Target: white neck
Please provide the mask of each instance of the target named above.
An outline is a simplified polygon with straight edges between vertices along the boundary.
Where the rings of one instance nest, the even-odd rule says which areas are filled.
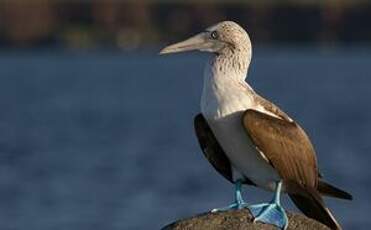
[[[234,112],[238,110],[246,109],[252,102],[252,96],[254,92],[251,88],[245,81],[247,74],[251,58],[251,48],[245,52],[231,52],[213,57],[209,62],[205,69],[203,91],[201,101],[201,110],[204,115],[207,116],[217,117]]]

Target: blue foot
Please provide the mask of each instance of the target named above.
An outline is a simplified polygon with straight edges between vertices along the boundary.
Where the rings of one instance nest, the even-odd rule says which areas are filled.
[[[254,217],[254,222],[258,222],[257,221],[265,223],[274,225],[280,228],[281,229],[286,229],[288,225],[288,219],[286,214],[285,211],[280,204],[280,202],[281,182],[279,182],[277,186],[276,191],[274,198],[270,203],[266,203],[254,205],[252,205],[248,207],[250,211]]]
[[[241,180],[237,180],[235,184],[235,202],[228,206],[221,208],[214,209],[210,212],[229,211],[227,210],[241,209],[249,206],[248,205],[246,202],[245,203],[242,197],[241,190],[242,181]]]
[[[248,207],[248,204],[244,202],[240,203],[234,202],[236,203],[232,203],[232,204],[225,207],[213,209],[212,208],[211,212],[219,212],[233,210],[238,210],[243,208]]]
[[[253,205],[249,207],[249,209],[254,217],[254,222],[258,222],[257,221],[265,223],[274,225],[280,228],[281,229],[286,229],[288,224],[288,220],[286,214],[284,210],[279,204],[272,203],[266,203],[264,204]]]

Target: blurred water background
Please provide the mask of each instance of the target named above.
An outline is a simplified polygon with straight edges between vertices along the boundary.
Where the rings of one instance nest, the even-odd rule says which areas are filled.
[[[244,18],[243,9],[233,4],[229,13],[222,14],[213,4],[200,6],[220,13],[196,23],[194,18],[179,31],[166,30],[168,24],[159,24],[161,28],[147,38],[142,32],[135,33],[125,28],[142,28],[133,26],[102,27],[115,32],[106,37],[92,24],[84,9],[96,9],[88,3],[73,4],[60,1],[40,1],[34,6],[23,7],[26,2],[16,1],[18,5],[0,3],[0,18],[7,16],[0,24],[0,105],[0,229],[58,230],[91,229],[157,229],[179,218],[189,216],[228,204],[233,199],[232,186],[215,171],[204,158],[198,146],[193,130],[193,117],[199,112],[203,67],[209,55],[194,53],[169,56],[157,56],[161,44],[173,42],[199,31],[194,28],[201,28],[226,17],[249,25],[250,18]],[[327,180],[351,192],[355,199],[351,202],[328,199],[327,202],[345,229],[370,229],[371,178],[369,168],[371,145],[370,69],[371,59],[368,30],[357,27],[370,8],[367,4],[351,6],[339,3],[326,6],[320,4],[276,6],[287,13],[286,21],[273,24],[285,29],[281,32],[274,32],[273,25],[264,21],[252,21],[252,35],[255,46],[253,60],[247,79],[257,91],[280,106],[306,129],[317,150],[320,168]],[[9,9],[19,12],[48,12],[39,9],[54,8],[47,3],[65,4],[56,10],[69,16],[67,24],[64,16],[55,21],[58,29],[46,30],[26,29],[27,21],[41,14],[38,23],[52,14],[33,13],[29,18],[21,17],[20,28],[17,33],[9,33],[15,22],[11,23]],[[308,14],[303,14],[305,19],[314,25],[322,25],[320,32],[313,35],[314,27],[284,26],[303,11],[321,15],[342,12],[332,28],[324,26],[327,21],[313,22]],[[169,21],[169,12],[176,8],[183,21],[198,10],[162,2],[154,8],[160,21]],[[247,201],[254,203],[270,199],[270,194],[249,186],[244,194]],[[43,36],[25,36],[35,31],[52,31]],[[345,28],[346,14],[355,21]],[[293,205],[285,198],[285,207],[293,211]],[[129,10],[112,3],[114,9]],[[251,4],[245,7],[250,9],[262,9]],[[269,12],[259,18],[275,17]],[[266,9],[277,9],[267,3]],[[355,36],[345,35],[347,29]],[[8,34],[19,35],[19,39]],[[147,10],[141,15],[145,18]],[[151,36],[157,33],[163,36]]]

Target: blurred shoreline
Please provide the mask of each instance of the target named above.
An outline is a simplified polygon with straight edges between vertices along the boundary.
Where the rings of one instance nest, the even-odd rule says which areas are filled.
[[[0,49],[9,48],[42,48],[93,49],[99,48],[118,49],[127,51],[140,49],[150,46],[156,46],[178,40],[202,30],[206,27],[222,20],[232,20],[236,21],[248,30],[255,44],[272,44],[277,45],[294,44],[318,46],[351,46],[359,44],[371,46],[371,31],[368,24],[371,19],[371,1],[304,1],[300,3],[294,3],[290,1],[252,1],[248,3],[240,1],[192,1],[187,3],[164,1],[119,1],[115,0],[101,1],[79,1],[45,0],[25,1],[17,0],[15,1],[0,1]]]

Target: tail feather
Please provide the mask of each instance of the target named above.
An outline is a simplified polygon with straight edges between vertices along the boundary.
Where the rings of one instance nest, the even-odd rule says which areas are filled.
[[[318,191],[313,188],[300,189],[300,192],[296,192],[295,194],[289,194],[290,197],[295,204],[305,215],[318,221],[322,223],[330,228],[334,230],[341,230],[340,226],[328,208],[326,207],[322,198]]]
[[[318,187],[318,191],[323,195],[337,198],[341,199],[352,200],[353,198],[351,194],[334,186],[331,185],[324,181],[320,180],[319,179]]]

